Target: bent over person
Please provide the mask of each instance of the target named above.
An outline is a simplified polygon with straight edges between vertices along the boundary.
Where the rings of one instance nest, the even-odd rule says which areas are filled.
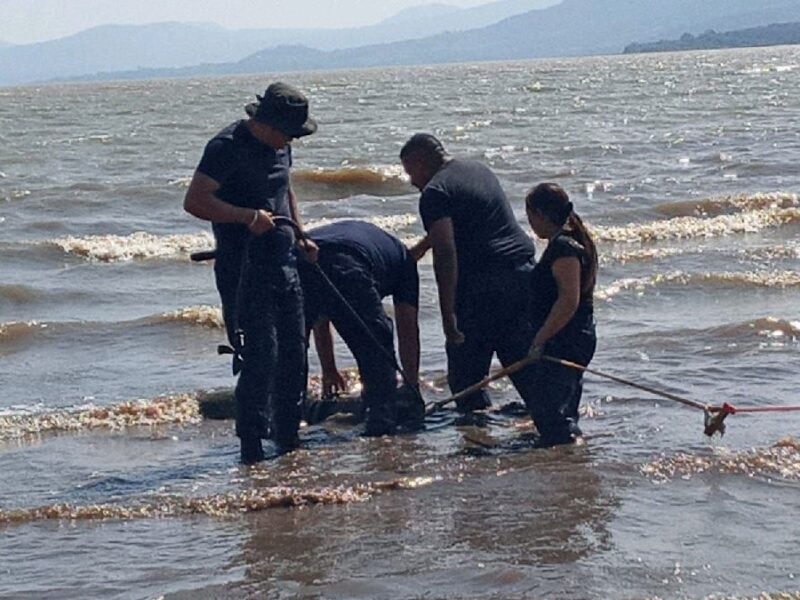
[[[482,380],[488,374],[494,352],[505,367],[526,357],[529,350],[531,334],[526,315],[528,277],[533,267],[535,250],[532,241],[518,224],[500,183],[488,167],[479,162],[450,158],[439,140],[432,135],[421,133],[411,137],[401,150],[400,158],[412,184],[420,190],[419,210],[427,236],[411,251],[418,259],[431,248],[447,351],[449,387],[454,394]],[[490,406],[488,395],[482,390],[457,401],[457,408],[464,413]],[[521,370],[511,378],[522,399],[532,398],[532,382],[529,370]]]
[[[312,328],[322,371],[323,395],[344,389],[344,382],[336,367],[330,326],[331,322],[356,359],[363,389],[362,396],[366,410],[365,434],[371,436],[392,434],[399,423],[409,429],[420,428],[424,415],[424,404],[418,392],[419,350],[418,310],[419,282],[416,262],[400,240],[371,223],[354,220],[346,220],[312,229],[307,232],[318,247],[318,265],[330,282],[326,282],[312,265],[301,263],[300,271],[304,289],[307,329]],[[393,299],[400,363],[412,389],[397,387],[396,361],[394,357],[393,324],[383,307],[382,299],[389,296]],[[330,287],[331,283],[341,295],[340,299]]]
[[[261,438],[272,436],[280,452],[296,448],[304,389],[305,339],[302,294],[296,266],[294,230],[288,226],[272,221],[275,215],[299,219],[296,201],[290,185],[289,171],[292,164],[291,140],[314,133],[318,125],[308,116],[308,101],[299,91],[284,83],[273,83],[257,101],[245,107],[249,118],[230,124],[209,141],[185,196],[184,209],[194,216],[212,222],[217,245],[215,268],[216,284],[222,300],[223,315],[229,340],[234,349],[234,372],[241,368],[235,392],[236,408],[236,432],[241,442],[241,462],[248,464],[264,459]]]

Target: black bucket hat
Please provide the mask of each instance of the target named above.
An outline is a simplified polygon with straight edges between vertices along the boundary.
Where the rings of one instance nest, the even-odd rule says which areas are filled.
[[[313,134],[317,129],[317,124],[315,120],[308,116],[309,109],[308,100],[301,92],[290,85],[278,82],[270,85],[266,90],[263,96],[256,95],[258,101],[246,105],[245,110],[250,117],[256,120],[270,125],[287,135],[297,138]]]

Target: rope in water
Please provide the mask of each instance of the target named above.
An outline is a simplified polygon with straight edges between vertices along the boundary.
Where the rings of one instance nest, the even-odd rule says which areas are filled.
[[[725,402],[722,406],[712,406],[708,408],[713,412],[719,412],[725,410],[731,414],[742,413],[759,413],[782,412],[793,412],[800,411],[800,405],[794,406],[770,406],[748,407],[736,407]]]
[[[723,434],[725,430],[724,421],[727,416],[732,414],[784,412],[791,412],[800,411],[800,406],[767,406],[738,408],[726,402],[721,405],[705,405],[696,401],[689,399],[609,374],[569,361],[545,355],[541,359],[560,365],[597,375],[680,403],[704,411],[705,417],[705,434],[710,436],[717,432]]]
[[[738,408],[726,402],[721,405],[706,405],[699,402],[631,381],[565,360],[543,355],[544,360],[597,375],[676,401],[685,405],[714,413],[724,411],[730,414],[741,413],[774,412],[789,412],[800,411],[800,406],[767,406]]]

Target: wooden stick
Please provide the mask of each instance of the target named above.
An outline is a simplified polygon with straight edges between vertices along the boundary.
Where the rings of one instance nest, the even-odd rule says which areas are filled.
[[[709,407],[696,401],[678,396],[670,393],[659,390],[609,374],[601,372],[570,361],[545,355],[541,359],[567,367],[590,373],[630,386],[683,404],[688,406],[702,410],[708,410]]]
[[[430,414],[442,408],[447,405],[473,393],[482,390],[491,383],[497,380],[510,375],[536,362],[536,358],[527,357],[491,374],[479,382],[459,392],[444,400],[439,401],[432,404],[426,408],[426,415]]]

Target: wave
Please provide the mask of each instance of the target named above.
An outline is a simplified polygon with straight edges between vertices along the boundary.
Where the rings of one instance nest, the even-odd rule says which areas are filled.
[[[214,246],[213,236],[207,232],[192,234],[158,235],[140,231],[127,236],[109,235],[94,235],[81,237],[67,236],[42,243],[50,246],[54,246],[69,254],[100,262],[119,262],[140,259],[158,259],[184,257],[193,252],[207,249]]]
[[[42,322],[34,320],[26,322],[14,322],[0,323],[0,342],[13,342],[45,331],[57,333],[67,331],[74,333],[82,331],[94,331],[108,329],[130,328],[144,325],[180,323],[211,328],[224,328],[224,323],[220,306],[194,305],[155,315],[128,321],[105,322],[101,321],[64,321]]]
[[[16,322],[0,323],[0,342],[10,342],[12,343],[33,335],[36,331],[47,328],[48,324],[35,321],[29,321],[27,322]]]
[[[413,191],[407,177],[400,166],[348,166],[330,169],[321,168],[311,169],[297,169],[292,171],[292,182],[301,200],[333,200],[350,197],[355,195],[392,196],[408,194]]]
[[[702,455],[686,453],[662,457],[639,468],[642,474],[657,481],[668,481],[679,477],[685,479],[707,472],[723,474],[738,474],[750,477],[762,476],[771,478],[776,477],[791,481],[800,481],[800,441],[792,437],[784,437],[771,447],[763,449],[755,449],[745,452],[733,452],[722,449],[715,449],[711,455]]]
[[[779,245],[730,249],[716,249],[699,246],[684,248],[666,246],[660,247],[641,248],[630,250],[602,252],[599,257],[601,265],[614,264],[623,264],[639,262],[648,262],[671,257],[710,252],[735,258],[741,261],[755,261],[761,263],[787,259],[800,259],[800,242],[788,241]]]
[[[24,285],[6,284],[0,284],[0,299],[15,304],[29,304],[34,302],[37,298],[37,292],[32,288]]]
[[[396,233],[413,225],[418,222],[418,218],[416,214],[408,213],[403,214],[382,216],[372,216],[364,218],[359,218],[358,220],[369,222],[388,232]],[[311,229],[321,226],[326,225],[345,220],[349,220],[354,217],[344,217],[342,218],[323,218],[310,221],[305,225],[306,229]]]
[[[50,433],[96,429],[122,429],[130,427],[197,423],[201,420],[199,409],[198,394],[180,394],[145,400],[137,400],[106,407],[92,407],[84,409],[50,411],[33,414],[16,414],[0,416],[0,439],[17,439],[45,433]]]
[[[742,197],[740,212],[710,216],[677,216],[673,218],[645,223],[632,223],[622,226],[598,226],[590,228],[598,240],[621,243],[639,243],[666,240],[721,237],[741,233],[750,233],[800,222],[800,209],[796,197],[784,194],[775,196],[750,196]],[[696,203],[670,205],[675,212],[688,211],[690,207],[697,207]],[[727,199],[732,207],[737,199]]]
[[[412,192],[408,178],[400,165],[384,166],[356,166],[347,165],[336,168],[292,169],[292,184],[300,193],[300,200],[334,200],[361,194],[378,196],[387,195],[403,195]],[[168,182],[168,185],[187,189],[193,177],[180,177]]]
[[[212,328],[224,328],[224,323],[221,308],[212,306],[202,305],[196,305],[187,307],[159,315],[155,320],[162,320],[168,322],[176,322],[192,324]]]
[[[772,288],[783,288],[800,286],[800,273],[793,271],[728,272],[712,273],[688,273],[680,271],[654,275],[647,277],[619,279],[611,283],[597,288],[595,292],[595,298],[601,300],[609,300],[623,292],[632,291],[641,294],[648,288],[664,285],[677,285],[686,286],[696,284],[708,285],[741,286],[748,286]]]
[[[150,427],[174,424],[197,424],[203,419],[204,409],[233,404],[233,388],[202,390],[193,392],[159,396],[154,398],[133,400],[106,406],[90,406],[56,409],[27,410],[11,409],[0,412],[0,440],[17,439],[51,433],[75,432],[97,429],[120,430],[131,427]],[[360,379],[357,368],[339,369],[345,383],[345,394],[359,395],[361,388]],[[317,400],[322,394],[322,381],[320,373],[312,373],[308,379],[308,398]]]
[[[184,497],[173,495],[163,495],[131,504],[107,504],[83,506],[73,506],[69,504],[55,504],[34,508],[0,511],[0,524],[18,524],[51,520],[126,520],[152,518],[171,518],[184,516],[201,515],[213,517],[226,517],[276,508],[303,507],[320,504],[328,505],[366,502],[376,495],[396,490],[413,489],[432,484],[435,480],[430,477],[417,477],[339,486],[306,489],[295,487],[280,486],[265,488],[261,487],[239,492],[233,492],[202,497]]]
[[[797,194],[780,192],[774,193],[742,194],[715,198],[709,198],[696,201],[683,201],[662,204],[656,207],[656,211],[671,217],[688,216],[712,216],[737,211],[741,212],[746,211],[761,210],[771,208],[790,208],[800,206],[800,200]]]
[[[20,200],[27,197],[31,195],[31,191],[27,189],[13,189],[0,194],[0,200],[5,201],[9,201]]]
[[[210,249],[216,245],[213,235],[209,232],[186,234],[160,235],[140,231],[126,236],[110,235],[68,236],[37,243],[44,246],[58,249],[70,255],[81,257],[91,261],[106,262],[126,262],[136,260],[167,259],[180,259],[188,257],[191,253]],[[390,232],[397,232],[417,223],[418,219],[417,214],[405,213],[405,214],[382,216],[372,216],[359,219],[373,224]],[[307,229],[353,218],[354,217],[332,218],[324,218],[311,221],[306,224]]]
[[[689,251],[683,248],[665,247],[667,248],[648,248],[629,251],[617,252],[607,252],[600,254],[599,259],[601,264],[606,264],[617,263],[624,264],[632,262],[644,262],[683,255]]]
[[[800,321],[789,321],[772,317],[764,317],[739,323],[717,327],[712,330],[714,334],[724,338],[735,338],[748,337],[755,334],[762,337],[779,338],[785,337],[800,338]]]

